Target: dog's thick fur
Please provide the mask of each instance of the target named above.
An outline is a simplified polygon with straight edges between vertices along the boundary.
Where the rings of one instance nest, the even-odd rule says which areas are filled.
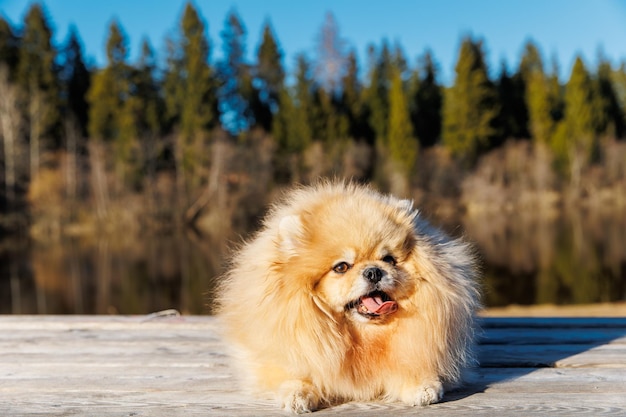
[[[341,183],[321,183],[314,186],[296,188],[270,211],[261,230],[235,254],[231,267],[218,290],[218,314],[224,325],[225,337],[229,341],[249,385],[258,391],[272,393],[285,409],[299,414],[343,401],[358,400],[399,400],[411,405],[426,405],[441,400],[444,390],[459,384],[463,370],[473,363],[474,313],[478,305],[474,259],[468,245],[459,240],[450,239],[421,218],[410,202],[382,195],[368,187]],[[367,310],[362,301],[371,292],[382,291],[391,306],[379,314]]]

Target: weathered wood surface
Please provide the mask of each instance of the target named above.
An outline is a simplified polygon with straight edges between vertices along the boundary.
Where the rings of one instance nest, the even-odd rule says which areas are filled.
[[[181,415],[224,416],[285,415],[271,401],[250,398],[238,391],[227,357],[228,349],[217,336],[215,319],[208,317],[27,316],[0,316],[0,416],[170,416]],[[483,321],[484,333],[479,349],[481,364],[462,390],[446,394],[443,403],[417,409],[398,404],[350,403],[315,412],[318,416],[333,415],[351,416],[382,415],[459,416],[471,413],[486,416],[626,415],[626,318],[602,319],[518,319],[490,318]]]

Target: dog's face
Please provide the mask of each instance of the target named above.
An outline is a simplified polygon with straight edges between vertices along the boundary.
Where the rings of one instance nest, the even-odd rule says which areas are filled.
[[[295,285],[302,285],[310,291],[318,303],[318,307],[325,311],[330,310],[334,316],[342,315],[352,322],[381,324],[391,321],[406,305],[406,300],[414,289],[415,281],[408,278],[411,267],[411,255],[415,245],[411,208],[403,201],[355,200],[347,197],[324,202],[300,214],[283,219],[281,235],[283,247],[289,251],[290,257],[286,264]]]
[[[334,261],[327,264],[330,269],[322,278],[315,289],[316,294],[336,313],[343,313],[351,320],[359,322],[374,322],[379,323],[389,320],[399,308],[399,302],[406,298],[410,289],[407,274],[402,265],[406,255],[400,246],[380,245],[364,252],[357,247],[344,248],[343,254]]]

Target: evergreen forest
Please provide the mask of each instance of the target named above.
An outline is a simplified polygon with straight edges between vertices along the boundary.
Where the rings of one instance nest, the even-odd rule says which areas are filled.
[[[427,50],[419,57],[406,57],[401,45],[375,39],[362,58],[341,39],[339,24],[330,12],[321,23],[314,56],[300,54],[288,73],[281,48],[270,21],[266,21],[251,61],[247,58],[247,27],[234,9],[225,17],[220,34],[223,47],[219,60],[206,34],[208,22],[190,2],[184,8],[175,34],[167,38],[160,57],[148,41],[139,43],[139,59],[129,61],[130,40],[118,21],[111,21],[106,39],[106,64],[96,67],[87,64],[77,29],[71,29],[64,43],[55,46],[49,18],[43,5],[35,2],[17,26],[0,17],[0,232],[26,230],[35,238],[49,239],[66,235],[112,232],[171,231],[189,227],[217,237],[230,237],[257,228],[259,217],[280,190],[291,183],[308,183],[324,176],[373,183],[378,189],[414,199],[426,212],[512,210],[580,205],[624,208],[626,200],[626,63],[617,66],[600,53],[593,67],[578,55],[568,79],[558,78],[558,62],[542,56],[540,45],[530,40],[524,45],[517,69],[503,62],[498,70],[487,67],[485,40],[470,34],[461,38],[452,81],[442,84],[435,52]]]

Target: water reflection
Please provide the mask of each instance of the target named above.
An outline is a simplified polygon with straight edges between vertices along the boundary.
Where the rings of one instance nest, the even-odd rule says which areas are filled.
[[[88,239],[74,239],[46,244],[22,242],[0,242],[0,314],[143,314],[171,308],[190,314],[210,314],[210,293],[223,266],[227,243],[224,239],[213,240],[190,233],[183,235],[146,236],[141,239],[131,236],[112,236]],[[597,210],[574,210],[537,212],[528,210],[508,213],[476,213],[446,223],[450,225],[461,223],[470,239],[474,241],[483,259],[485,302],[488,306],[546,303],[567,304],[626,300],[626,216],[621,213]]]
[[[220,267],[223,247],[211,248],[210,241],[200,241],[193,235],[180,236],[163,235],[148,237],[142,240],[126,236],[104,237],[97,239],[72,239],[52,244],[34,244],[26,249],[5,251],[0,269],[0,313],[27,314],[142,314],[171,308],[175,308],[184,313],[201,314],[211,312],[208,296]]]
[[[591,210],[535,211],[521,211],[513,213],[485,213],[466,216],[463,221],[467,234],[475,241],[484,260],[485,303],[489,306],[501,306],[511,304],[575,304],[626,300],[626,218],[621,211],[595,209]]]

